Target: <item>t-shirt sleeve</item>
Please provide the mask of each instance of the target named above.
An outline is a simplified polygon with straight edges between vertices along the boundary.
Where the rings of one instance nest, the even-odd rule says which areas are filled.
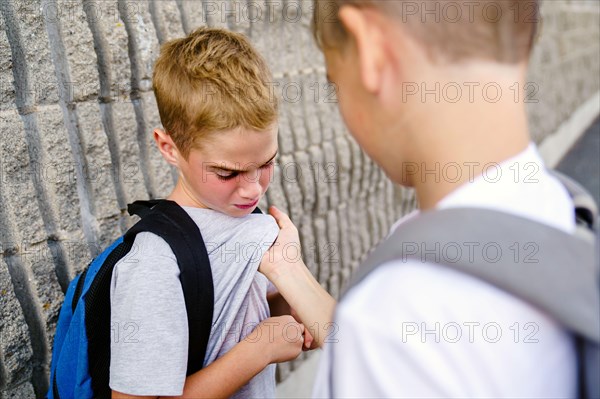
[[[188,341],[188,329],[186,308],[176,259],[169,245],[161,238],[151,233],[141,233],[136,236],[132,251],[115,265],[111,282],[111,342],[110,389],[132,395],[147,395],[174,396],[182,394],[186,376]]]

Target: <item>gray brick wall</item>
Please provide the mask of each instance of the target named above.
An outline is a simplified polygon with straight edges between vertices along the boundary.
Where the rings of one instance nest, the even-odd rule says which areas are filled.
[[[336,296],[365,255],[386,233],[394,219],[416,206],[410,190],[394,188],[347,134],[325,82],[322,56],[313,44],[309,29],[311,1],[277,0],[242,1],[174,0],[131,1],[127,0],[0,0],[0,293],[0,397],[17,398],[42,397],[47,388],[50,354],[59,308],[68,282],[105,246],[132,225],[124,207],[135,199],[165,197],[173,186],[175,176],[151,143],[151,130],[160,123],[151,89],[151,70],[161,42],[183,35],[199,25],[220,26],[247,34],[265,57],[273,69],[275,92],[281,96],[280,153],[273,183],[261,205],[276,204],[289,213],[300,230],[306,264],[328,290]],[[543,31],[533,56],[529,91],[532,133],[539,143],[600,87],[599,8],[597,1],[545,1]],[[303,359],[279,366],[278,377],[284,380]]]
[[[540,28],[540,35],[531,58],[531,66],[528,80],[529,86],[523,88],[521,101],[527,101],[531,134],[538,143],[551,134],[586,100],[596,93],[600,86],[600,2],[593,0],[569,1],[544,0],[542,4],[542,22]]]

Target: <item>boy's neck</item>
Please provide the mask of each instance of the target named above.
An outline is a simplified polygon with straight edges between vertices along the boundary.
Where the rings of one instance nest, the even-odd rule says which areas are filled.
[[[421,102],[412,108],[417,114],[403,124],[403,134],[411,154],[405,154],[405,159],[416,164],[420,173],[411,175],[408,183],[415,188],[420,209],[425,210],[434,208],[439,201],[461,186],[471,181],[482,173],[486,166],[492,163],[498,164],[524,151],[530,142],[525,104],[525,92],[520,74],[516,67],[513,74],[496,73],[485,76],[472,76],[470,82],[480,82],[479,89],[488,83],[501,88],[502,93],[497,101],[491,98],[471,100],[465,91],[459,102],[451,103],[443,99],[438,103],[434,101]],[[515,92],[510,88],[519,89],[519,99],[515,102]],[[470,80],[457,78],[454,82],[466,82]],[[494,90],[491,87],[489,91],[490,97]],[[406,164],[395,167],[406,168]],[[445,81],[440,79],[442,88]]]
[[[181,177],[179,177],[176,185],[171,193],[166,199],[176,202],[180,206],[184,207],[207,208],[205,205],[196,200],[186,187]]]
[[[462,185],[473,181],[475,177],[480,176],[486,167],[492,164],[496,165],[520,153],[526,149],[530,141],[527,128],[527,123],[524,113],[510,112],[504,107],[498,107],[496,110],[473,115],[467,110],[456,112],[450,119],[443,117],[434,122],[435,126],[427,125],[431,132],[437,132],[433,137],[444,137],[436,144],[424,145],[422,155],[423,164],[419,166],[424,171],[411,182],[416,191],[420,209],[425,210],[435,207],[438,202]],[[458,126],[452,121],[464,120],[464,126]],[[429,175],[425,172],[435,171]]]

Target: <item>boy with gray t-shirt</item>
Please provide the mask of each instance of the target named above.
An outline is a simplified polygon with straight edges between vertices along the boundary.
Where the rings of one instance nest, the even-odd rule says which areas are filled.
[[[169,245],[161,238],[151,233],[138,233],[131,253],[116,264],[111,281],[111,327],[114,335],[111,343],[110,384],[113,398],[173,396],[194,397],[275,397],[275,363],[291,360],[298,356],[303,346],[310,347],[312,336],[290,315],[271,317],[267,297],[274,287],[257,270],[262,257],[278,236],[279,228],[272,216],[252,213],[270,184],[277,152],[277,106],[267,85],[271,76],[265,63],[242,35],[220,29],[200,28],[185,38],[171,41],[163,45],[154,69],[153,86],[164,129],[154,129],[154,138],[161,153],[167,162],[177,168],[180,178],[168,198],[182,207],[199,227],[204,239],[213,275],[214,301],[213,321],[203,369],[186,377],[188,340],[196,338],[188,335],[187,316],[177,261]],[[237,87],[251,91],[252,101],[246,101],[231,90]]]

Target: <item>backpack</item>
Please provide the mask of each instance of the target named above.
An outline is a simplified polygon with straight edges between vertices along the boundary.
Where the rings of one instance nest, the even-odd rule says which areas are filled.
[[[128,205],[128,214],[141,216],[140,220],[92,261],[81,274],[74,278],[67,290],[58,320],[53,348],[50,375],[49,399],[82,398],[110,398],[109,378],[111,329],[110,324],[110,282],[115,264],[131,251],[136,235],[141,232],[151,232],[161,237],[169,244],[177,260],[187,313],[189,333],[187,375],[192,374],[202,368],[212,324],[214,297],[212,273],[206,248],[198,226],[180,206],[170,200],[153,200],[149,201],[138,201]]]
[[[591,196],[577,183],[565,176],[553,171],[554,175],[561,181],[573,199],[577,230],[574,235],[538,222],[502,212],[478,208],[457,208],[427,211],[415,218],[404,223],[370,254],[354,276],[346,291],[347,293],[380,265],[393,260],[405,262],[409,259],[424,262],[436,263],[481,279],[529,303],[550,315],[572,333],[575,338],[578,362],[578,398],[600,398],[600,279],[598,257],[597,208]],[[473,255],[456,257],[441,256],[443,246],[458,243],[494,243],[506,252],[498,259],[491,259],[482,251],[473,251]],[[515,243],[524,244],[529,242],[535,244],[533,257],[505,251]],[[330,385],[333,397],[333,381],[330,373]]]

